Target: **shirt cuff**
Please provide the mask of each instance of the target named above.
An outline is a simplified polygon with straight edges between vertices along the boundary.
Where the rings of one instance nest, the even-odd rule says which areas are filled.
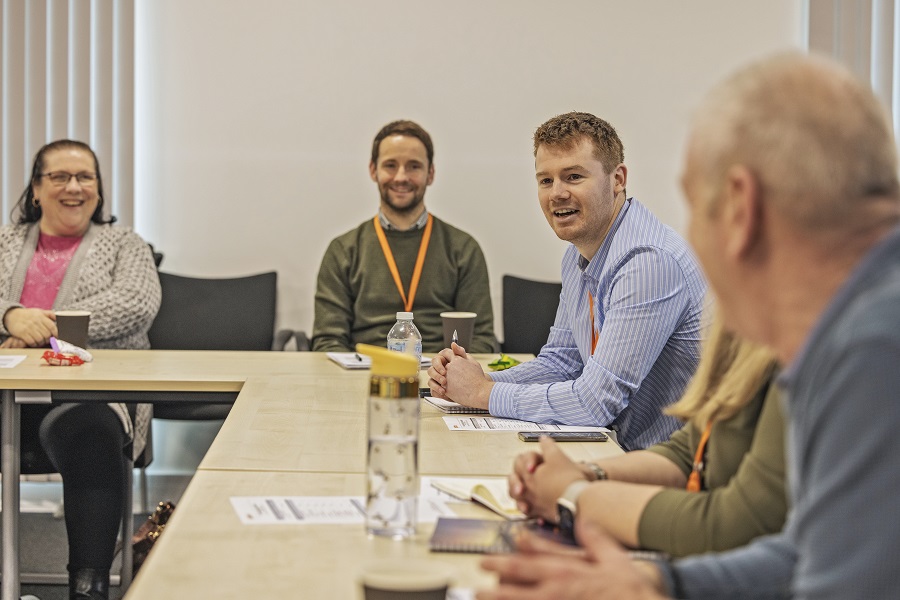
[[[491,415],[509,418],[517,418],[516,413],[515,393],[517,386],[516,384],[503,382],[496,382],[492,389],[490,394],[488,407]]]
[[[652,563],[658,568],[660,575],[660,580],[663,587],[664,596],[671,598],[683,598],[684,596],[676,570],[670,561],[664,560],[653,560]]]

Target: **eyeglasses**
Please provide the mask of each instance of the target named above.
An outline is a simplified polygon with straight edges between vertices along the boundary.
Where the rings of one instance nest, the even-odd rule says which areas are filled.
[[[89,187],[96,184],[97,178],[95,174],[87,172],[71,173],[60,171],[42,173],[42,177],[47,177],[54,186],[61,187],[68,185],[70,179],[74,177],[82,187]]]

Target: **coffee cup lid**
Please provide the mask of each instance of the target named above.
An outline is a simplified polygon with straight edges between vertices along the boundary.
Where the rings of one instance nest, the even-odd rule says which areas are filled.
[[[366,566],[360,577],[360,582],[363,586],[374,589],[393,591],[421,591],[437,589],[448,587],[452,579],[453,573],[452,569],[449,565],[437,561],[415,560],[386,560],[372,563]]]

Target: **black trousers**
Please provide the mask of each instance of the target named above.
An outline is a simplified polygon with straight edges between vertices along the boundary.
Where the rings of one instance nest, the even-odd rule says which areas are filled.
[[[122,517],[125,489],[124,450],[128,441],[121,421],[109,406],[101,403],[85,404],[39,405],[21,405],[22,438],[22,473],[60,472],[62,478],[65,521],[69,546],[69,569],[88,568],[109,570],[113,560],[117,536]]]

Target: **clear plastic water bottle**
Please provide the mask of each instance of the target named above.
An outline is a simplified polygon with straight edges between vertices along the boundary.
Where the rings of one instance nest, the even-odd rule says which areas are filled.
[[[411,354],[403,354],[359,343],[356,351],[371,357],[372,365],[370,380],[368,406],[367,499],[366,508],[366,527],[369,534],[401,539],[415,535],[417,519],[417,502],[419,491],[418,462],[419,400],[418,394],[419,366]]]
[[[406,353],[415,356],[417,360],[421,360],[422,352],[422,337],[413,321],[413,312],[396,312],[397,321],[388,333],[387,340],[387,349]]]

